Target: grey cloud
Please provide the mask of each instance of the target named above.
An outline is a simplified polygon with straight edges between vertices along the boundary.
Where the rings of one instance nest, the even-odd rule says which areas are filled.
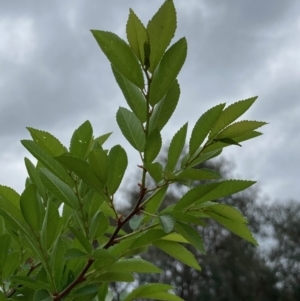
[[[188,1],[174,0],[178,13],[178,30],[175,40],[182,36],[187,37],[189,47],[187,61],[179,77],[182,95],[178,108],[164,134],[165,139],[170,139],[175,130],[186,121],[190,121],[190,129],[203,111],[218,103],[225,101],[229,103],[258,94],[260,97],[246,117],[270,121],[268,128],[263,130],[266,134],[255,141],[246,143],[245,147],[226,151],[225,155],[235,159],[237,171],[243,178],[255,178],[261,181],[264,189],[273,197],[280,196],[295,197],[299,195],[299,189],[295,183],[299,161],[297,157],[299,124],[299,61],[300,46],[294,37],[299,36],[299,20],[300,2],[295,0],[251,1],[230,0],[226,1]],[[115,82],[108,63],[88,29],[101,29],[115,32],[125,38],[125,23],[131,6],[145,23],[163,2],[159,1],[121,0],[109,1],[58,0],[45,2],[28,1],[24,2],[4,1],[0,2],[0,23],[4,18],[14,20],[31,20],[36,45],[23,63],[0,55],[0,65],[2,72],[0,79],[0,146],[2,150],[0,161],[9,178],[13,178],[14,172],[18,174],[18,179],[25,176],[25,169],[19,172],[25,153],[19,143],[13,142],[28,137],[24,126],[30,126],[53,132],[67,145],[72,131],[87,119],[91,120],[96,134],[115,131],[108,145],[121,142],[125,147],[129,146],[118,130],[115,120],[116,106],[126,106],[121,93]],[[133,153],[129,152],[131,158],[136,159]],[[15,165],[7,162],[15,159]]]

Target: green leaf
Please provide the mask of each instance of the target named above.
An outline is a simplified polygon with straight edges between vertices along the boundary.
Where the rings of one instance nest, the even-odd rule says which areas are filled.
[[[167,0],[159,9],[149,22],[147,26],[147,31],[149,36],[150,44],[150,66],[149,71],[153,72],[160,61],[166,49],[170,43],[175,33],[176,27],[176,12],[173,1]]]
[[[144,88],[144,80],[142,70],[140,66],[136,57],[126,42],[113,33],[97,30],[91,30],[92,33],[98,44],[108,59],[118,72],[119,72],[130,81],[137,86],[142,89]]]
[[[217,121],[214,125],[209,135],[209,139],[210,139],[216,135],[223,129],[234,121],[238,118],[250,108],[257,98],[257,96],[248,99],[239,101],[229,106],[225,109],[222,112],[219,117]]]
[[[157,184],[158,183],[163,180],[164,177],[162,165],[158,162],[154,162],[156,163],[145,163],[144,166],[147,170],[150,175],[154,180]]]
[[[1,290],[0,292],[0,301],[7,301],[7,299],[3,292]],[[12,298],[12,300],[13,300],[13,299]]]
[[[57,288],[61,288],[61,281],[63,274],[63,273],[65,266],[63,261],[62,260],[66,251],[66,249],[63,240],[59,237],[58,237],[54,245],[51,255],[50,264],[52,268],[52,271],[55,284]]]
[[[263,134],[261,132],[253,131],[249,131],[239,136],[234,138],[234,142],[235,140],[238,144],[239,143],[259,136]],[[203,155],[206,155],[204,154],[209,153],[216,150],[219,150],[230,145],[231,144],[224,143],[219,141],[217,142],[212,144],[207,147],[203,150]]]
[[[243,216],[239,210],[231,206],[223,204],[216,204],[216,205],[208,207],[207,210],[210,211],[211,211],[219,215],[229,219],[233,221],[244,223],[248,223],[247,219]]]
[[[168,153],[168,157],[165,169],[166,171],[170,171],[172,172],[175,168],[179,159],[185,144],[185,142],[187,131],[188,124],[186,123],[173,137],[169,147]]]
[[[195,203],[196,206],[200,204],[200,205],[206,202],[216,200],[233,194],[242,191],[256,183],[255,181],[237,180],[227,180],[218,183],[219,185],[212,190],[209,191],[205,194],[200,197],[198,197],[198,199]]]
[[[97,297],[98,295],[98,301],[106,301],[106,297],[108,293],[108,284],[106,283],[102,283],[99,287],[98,293]]]
[[[69,227],[72,233],[73,233],[80,243],[84,248],[87,252],[89,254],[93,253],[92,252],[92,247],[88,240],[82,232],[73,227]]]
[[[109,138],[112,133],[113,132],[108,132],[110,133],[107,133],[98,137],[94,139],[94,144],[97,143],[101,146],[102,145],[103,145],[105,141]]]
[[[143,298],[146,296],[160,292],[165,292],[171,289],[173,289],[173,287],[169,285],[160,283],[149,283],[151,284],[146,284],[139,286],[133,290],[131,292],[124,300],[125,301],[129,301],[134,300],[138,298]]]
[[[45,215],[43,222],[41,234],[41,238],[43,245],[46,250],[49,250],[52,246],[55,240],[60,220],[60,217],[58,209],[54,203],[48,200],[48,202]]]
[[[108,163],[108,156],[106,152],[102,149],[95,149],[90,151],[88,158],[89,162],[89,166],[90,165],[92,170],[102,183],[106,183],[107,179]]]
[[[105,267],[109,267],[117,261],[117,257],[116,257],[109,251],[105,249],[100,249],[100,248],[93,251],[93,258],[96,259],[95,263],[92,265],[97,269],[99,269]]]
[[[179,221],[176,221],[175,228],[177,232],[181,235],[189,242],[198,250],[202,253],[204,254],[206,253],[205,250],[204,244],[202,239],[198,232],[192,227],[186,224]]]
[[[234,140],[239,143],[245,141],[262,135],[262,133],[257,131],[250,131],[248,132],[247,132],[235,138]]]
[[[67,184],[72,187],[73,186],[73,182],[71,178],[65,169],[56,160],[46,153],[37,145],[32,141],[28,140],[21,140],[21,142],[26,149],[38,160],[47,168],[54,174]]]
[[[132,230],[134,230],[138,229],[141,224],[144,217],[144,215],[142,214],[141,214],[133,216],[129,221],[129,224]]]
[[[213,170],[207,169],[204,168],[200,169],[187,168],[174,177],[176,178],[174,179],[180,179],[178,180],[184,179],[199,180],[197,181],[203,180],[216,179],[220,179],[221,177],[221,175],[217,172]]]
[[[154,129],[151,133],[147,138],[146,141],[144,154],[145,162],[150,163],[156,158],[160,151],[162,144],[162,139],[160,133],[157,129]]]
[[[185,243],[188,244],[189,242],[181,235],[175,232],[174,232],[172,233],[171,233],[163,237],[161,240],[165,240],[173,242]]]
[[[70,146],[70,153],[74,156],[82,159],[85,160],[92,143],[93,139],[93,131],[91,123],[89,121],[85,121],[80,127],[75,130],[72,136]]]
[[[18,208],[20,208],[20,196],[16,191],[11,188],[6,186],[0,185],[0,198],[2,198],[6,200],[15,207]]]
[[[169,233],[173,230],[175,222],[172,216],[173,215],[167,214],[163,214],[158,217],[159,219],[160,224],[165,233]]]
[[[27,158],[25,158],[25,165],[29,176],[32,183],[36,185],[39,193],[42,198],[45,199],[46,199],[46,195],[45,188],[42,183],[35,167],[31,161]]]
[[[156,127],[160,132],[162,130],[164,126],[165,126],[175,110],[179,100],[180,92],[180,88],[177,80],[175,80],[175,81],[169,90],[166,95],[155,107],[150,117],[149,130],[150,134]]]
[[[12,277],[11,278],[12,282],[17,284],[18,285],[22,285],[26,287],[30,288],[34,290],[37,290],[41,288],[40,286],[40,282],[35,281],[32,279],[28,277],[22,276],[14,276]]]
[[[181,222],[193,224],[201,226],[206,226],[205,222],[200,219],[197,217],[193,216],[191,211],[185,212],[173,210],[171,214],[177,221],[181,221]]]
[[[44,209],[40,200],[37,194],[37,188],[34,184],[30,184],[30,185],[26,187],[20,198],[20,207],[24,218],[33,231],[37,231],[37,232],[41,230],[42,223],[44,216]]]
[[[79,249],[75,248],[69,248],[71,249],[67,249],[64,256],[64,260],[69,260],[85,257],[87,254]]]
[[[131,273],[119,271],[120,272],[105,272],[101,274],[94,278],[93,279],[94,282],[133,282],[134,280],[134,278]]]
[[[46,168],[42,168],[39,172],[40,178],[44,186],[56,197],[61,201],[63,202],[72,208],[78,208],[78,201],[76,196],[73,190],[66,184],[53,174],[47,169]]]
[[[181,164],[181,167],[193,167],[198,165],[204,162],[216,157],[220,155],[222,151],[223,150],[218,148],[209,152],[205,152],[196,157],[194,160],[187,162],[189,161],[183,162],[182,160]],[[188,156],[190,155],[188,154],[187,154]]]
[[[47,290],[43,289],[45,290],[37,290],[34,294],[33,301],[52,301],[52,298]]]
[[[175,210],[179,211],[184,209],[195,203],[200,198],[216,188],[221,183],[211,183],[205,185],[197,186],[188,191],[176,204],[174,208],[174,210]]]
[[[42,265],[46,268],[48,267],[48,263],[46,263],[45,256],[42,249],[41,248],[39,242],[36,241],[36,237],[33,237],[32,233],[30,234],[29,234],[24,231],[25,235],[20,230],[19,234],[21,243],[23,245],[31,250],[30,254],[34,254],[32,255],[38,257],[41,262]]]
[[[201,204],[205,202],[218,199],[238,192],[243,190],[247,188],[255,183],[255,181],[233,180],[227,180],[225,181],[198,186],[192,189],[185,194],[177,203],[174,208],[176,210],[182,210],[194,204],[196,205]]]
[[[125,252],[126,254],[127,252],[133,250],[138,249],[141,247],[131,248],[131,246],[140,235],[140,233],[136,233],[129,238],[122,239],[118,244],[116,244],[109,248],[110,251],[112,255],[120,257],[123,257]]]
[[[86,194],[83,201],[84,208],[88,215],[88,220],[91,220],[92,218],[98,210],[102,207],[103,203],[107,204],[108,203],[104,202],[104,198],[93,190],[90,190],[89,193]],[[105,212],[104,213],[107,215]]]
[[[101,206],[99,208],[106,216],[115,218],[115,213],[114,211],[110,206],[108,202],[102,202]]]
[[[11,242],[11,236],[8,234],[4,234],[0,236],[0,272],[0,276],[1,276],[3,269],[3,267],[6,261],[7,257],[9,253]]]
[[[130,250],[126,251],[121,255],[125,258],[136,256],[136,255],[139,256],[143,253],[146,253],[148,250],[149,246],[144,246]]]
[[[193,254],[184,247],[178,243],[164,240],[160,240],[153,242],[153,245],[157,247],[166,253],[185,264],[197,270],[201,270],[201,269],[196,259]]]
[[[33,140],[42,150],[52,157],[60,155],[66,152],[67,152],[67,150],[58,139],[51,134],[47,132],[29,127],[27,127],[27,129],[30,133]]]
[[[5,220],[5,224],[6,228],[11,227],[14,231],[17,230],[21,232],[22,233],[29,235],[29,233],[31,233],[30,229],[28,225],[25,221],[22,214],[20,209],[17,208],[5,198],[4,197],[0,197],[0,214],[3,218]]]
[[[56,160],[62,164],[67,168],[72,171],[84,181],[91,187],[101,195],[103,195],[103,184],[93,172],[92,169],[88,163],[76,157],[67,154],[57,157],[55,157]]]
[[[143,246],[148,245],[149,245],[155,241],[160,239],[161,238],[166,235],[164,231],[160,229],[151,229],[146,231],[138,237],[135,240],[131,245],[130,248],[132,249]]]
[[[225,103],[216,106],[210,109],[203,114],[198,120],[193,128],[189,144],[189,153],[191,157],[198,149],[203,142],[218,119],[225,105]]]
[[[159,65],[156,70],[155,70],[150,88],[150,92],[149,101],[152,106],[156,105],[168,92],[174,83],[178,74],[180,71],[185,61],[187,53],[187,43],[185,38],[181,38],[181,39],[171,46],[164,55]],[[151,44],[151,38],[150,41]]]
[[[218,134],[217,139],[224,138],[234,138],[252,131],[262,126],[268,124],[265,122],[243,120],[245,121],[242,121],[234,123],[226,128]]]
[[[5,225],[5,222],[2,216],[0,216],[0,235],[5,234],[7,229]]]
[[[147,109],[145,97],[143,95],[141,91],[137,86],[133,84],[123,76],[112,66],[112,70],[116,80],[127,102],[127,103],[133,112],[140,121],[142,123],[146,122],[147,116]]]
[[[21,265],[20,260],[20,255],[19,251],[13,251],[8,254],[6,260],[5,259],[3,266],[0,262],[0,266],[3,267],[3,271],[2,275],[3,279],[6,279],[13,275],[13,274],[20,266]],[[1,246],[0,251],[0,253],[5,252],[2,249],[4,245],[2,245],[1,238],[0,239]]]
[[[97,291],[98,293],[98,286],[97,286],[90,284],[91,285],[87,285],[78,289],[72,293],[75,296],[83,296],[92,294],[96,294]]]
[[[141,152],[144,150],[145,140],[145,134],[141,123],[134,113],[125,108],[120,107],[117,113],[117,122],[124,136],[133,147],[137,150]]]
[[[107,217],[105,216],[103,212],[99,211],[94,215],[94,216],[91,222],[89,230],[89,235],[91,239],[95,239],[103,235],[108,228],[109,226],[109,221]]]
[[[138,258],[130,258],[128,259],[122,259],[116,262],[111,266],[109,267],[109,271],[114,272],[122,271],[123,272],[147,273],[161,273],[161,270],[151,263],[142,259]]]
[[[255,240],[247,226],[247,221],[245,217],[236,209],[227,205],[220,204],[208,207],[205,211],[206,213],[222,225],[228,229],[232,232],[255,245],[258,245],[257,241]]]
[[[165,185],[156,190],[143,204],[143,205],[146,204],[144,211],[150,214],[149,216],[148,214],[147,216],[146,213],[143,219],[143,223],[147,223],[152,217],[150,216],[151,214],[155,214],[159,208],[166,194],[168,187],[169,186]]]
[[[237,145],[241,147],[242,145],[237,142],[233,139],[229,138],[217,138],[212,140],[215,142],[222,142],[226,144],[233,145]]]
[[[127,155],[125,151],[120,145],[117,145],[112,148],[111,149],[109,153],[108,160],[109,164],[107,183],[108,192],[112,195],[116,192],[119,187],[124,175],[128,163],[127,159]]]
[[[126,27],[126,32],[128,41],[131,48],[134,52],[138,58],[143,66],[145,61],[144,44],[148,42],[148,35],[146,29],[140,20],[136,15],[132,9],[130,9],[130,11],[128,21]]]

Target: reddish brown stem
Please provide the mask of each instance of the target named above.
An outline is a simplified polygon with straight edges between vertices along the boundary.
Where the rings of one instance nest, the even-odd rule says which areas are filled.
[[[93,259],[89,259],[87,263],[81,272],[74,281],[67,286],[64,290],[59,293],[54,295],[53,298],[54,301],[59,301],[63,297],[70,293],[70,292],[75,286],[84,281],[85,281],[85,275],[88,270],[91,266],[95,260]]]
[[[118,224],[114,232],[111,236],[109,240],[105,245],[105,246],[102,248],[107,249],[115,244],[115,239],[117,236],[122,227],[135,215],[140,211],[140,205],[145,195],[147,190],[145,187],[141,187],[139,198],[134,208],[128,215],[125,219],[121,220],[119,220]],[[74,281],[69,284],[64,290],[57,294],[53,296],[53,300],[55,301],[59,301],[65,296],[70,293],[72,289],[76,287],[81,282],[85,281],[85,275],[88,270],[91,266],[95,260],[93,259],[89,259],[87,263],[81,272]]]

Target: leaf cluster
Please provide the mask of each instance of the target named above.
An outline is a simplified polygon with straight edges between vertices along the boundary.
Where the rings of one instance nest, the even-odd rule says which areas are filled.
[[[37,165],[25,157],[25,163],[28,173],[25,190],[20,195],[8,187],[0,186],[0,246],[0,275],[2,286],[0,300],[107,300],[109,282],[134,282],[134,273],[157,273],[162,272],[151,263],[141,259],[138,255],[152,245],[194,269],[201,269],[194,255],[185,247],[192,244],[198,252],[206,253],[201,236],[195,229],[195,225],[205,225],[205,219],[212,218],[228,229],[249,242],[257,244],[247,226],[247,221],[236,208],[216,202],[221,198],[243,190],[254,184],[254,181],[232,180],[222,180],[219,174],[210,170],[193,168],[198,164],[220,155],[224,147],[237,144],[262,134],[255,130],[266,123],[255,121],[236,121],[255,101],[256,97],[237,102],[225,108],[225,104],[218,105],[201,115],[193,128],[189,143],[189,152],[182,159],[182,153],[187,137],[188,123],[184,124],[175,134],[171,141],[165,166],[156,160],[162,145],[161,131],[172,115],[178,103],[180,92],[177,76],[185,61],[187,50],[186,38],[182,38],[170,45],[176,29],[176,13],[173,1],[167,0],[145,27],[131,9],[126,28],[128,43],[113,33],[92,29],[92,34],[111,64],[112,70],[129,108],[120,107],[117,112],[116,119],[122,133],[141,158],[142,177],[139,183],[140,193],[132,211],[125,216],[116,210],[114,198],[124,176],[128,163],[126,151],[120,144],[106,150],[103,145],[110,133],[95,138],[90,122],[86,121],[74,131],[68,148],[62,145],[59,140],[49,133],[28,127],[32,140],[21,140],[22,144],[37,160]],[[124,301],[145,298],[161,300],[183,300],[171,293],[168,285],[151,283],[140,287],[123,297]],[[179,182],[189,186],[194,180],[212,180],[214,182],[192,188],[174,204],[162,210],[158,209],[164,201],[168,186]],[[151,177],[156,184],[152,187],[146,187],[146,177]],[[128,221],[133,229],[129,234],[123,230]]]

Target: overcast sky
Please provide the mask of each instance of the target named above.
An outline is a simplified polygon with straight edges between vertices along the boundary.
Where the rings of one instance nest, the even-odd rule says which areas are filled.
[[[180,74],[181,98],[178,107],[169,124],[163,131],[163,138],[168,139],[187,121],[191,130],[198,117],[209,108],[222,102],[229,104],[258,94],[258,100],[244,117],[271,123],[262,128],[264,135],[244,143],[242,148],[233,146],[226,149],[224,156],[234,162],[233,174],[240,178],[258,180],[262,200],[289,199],[299,199],[300,99],[300,0],[243,1],[239,0],[175,0],[178,17],[178,28],[175,40],[185,35],[189,44],[187,61]],[[31,158],[19,141],[30,137],[25,127],[29,126],[50,132],[68,146],[73,130],[88,119],[92,122],[96,136],[113,131],[107,146],[121,143],[129,153],[131,170],[139,161],[131,147],[122,136],[115,120],[115,114],[118,106],[126,106],[121,93],[115,82],[108,62],[90,33],[89,29],[100,29],[115,32],[125,39],[125,24],[131,7],[145,24],[163,2],[162,0],[108,0],[28,1],[0,1],[0,167],[0,183],[14,188],[21,194],[26,177],[24,156]]]

